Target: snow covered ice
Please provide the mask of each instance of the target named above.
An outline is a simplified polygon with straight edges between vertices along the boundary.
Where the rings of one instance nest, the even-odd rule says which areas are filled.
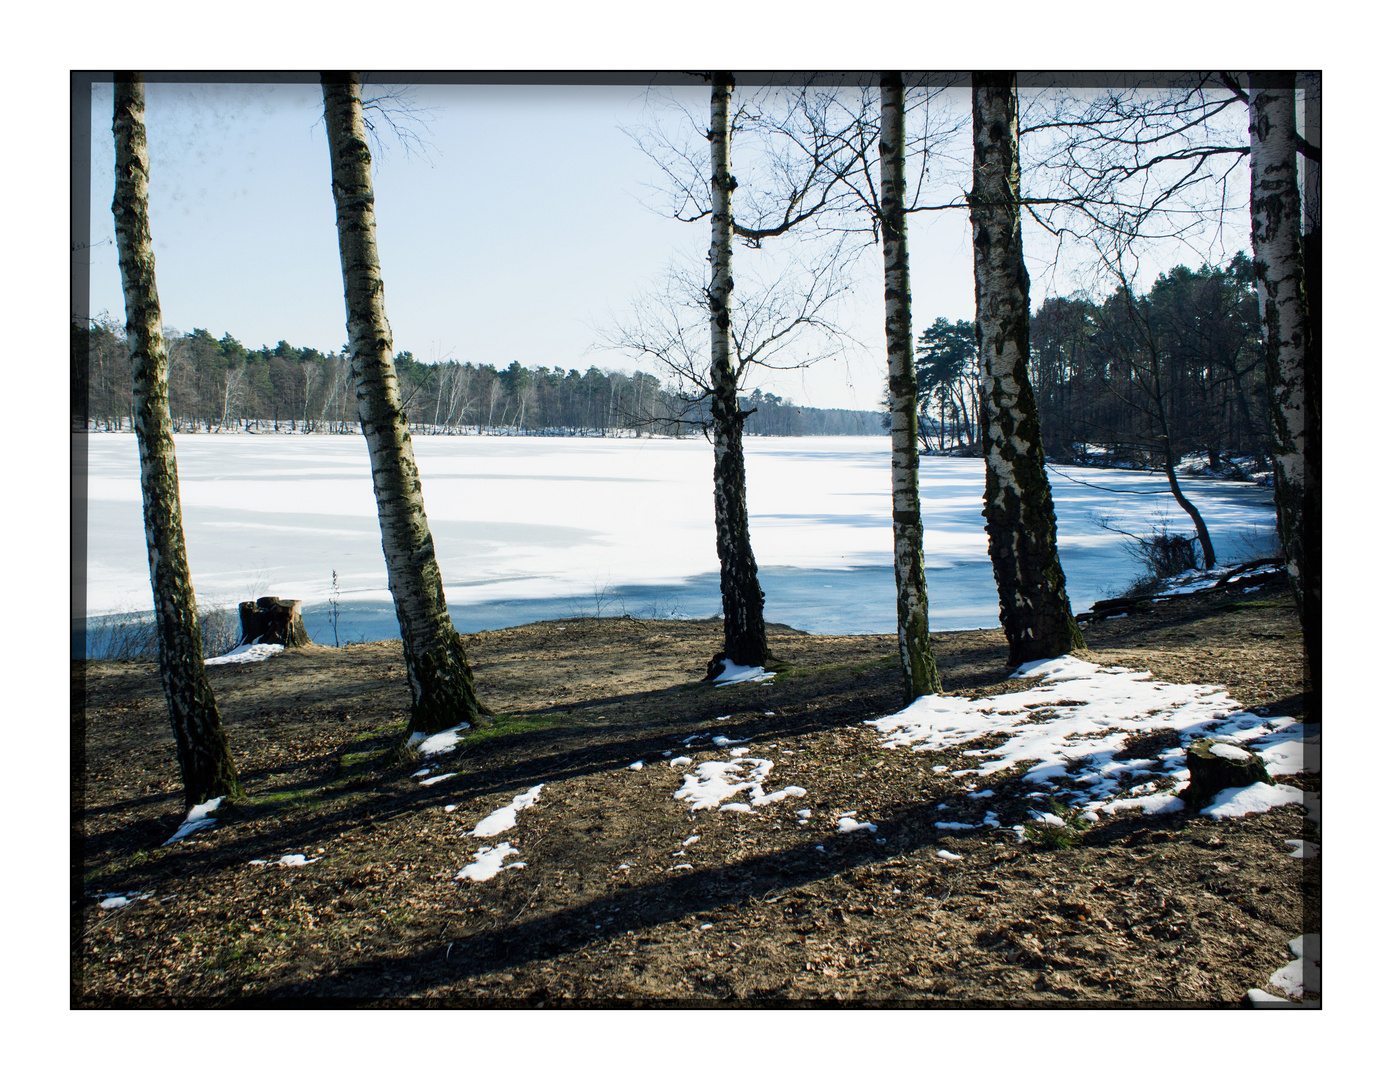
[[[710,496],[710,449],[701,439],[517,438],[419,435],[412,437],[451,613],[464,632],[569,616],[592,605],[597,581],[620,610],[636,614],[669,599],[687,616],[704,617],[720,607]],[[186,538],[201,606],[234,606],[254,581],[302,602],[306,626],[315,641],[331,641],[328,566],[339,571],[340,635],[371,640],[399,636],[384,566],[366,448],[357,435],[176,435]],[[813,633],[893,633],[895,628],[888,436],[745,439],[751,536],[767,598],[765,617]],[[1163,482],[1145,473],[1061,467],[1051,470],[1061,556],[1072,601],[1080,609],[1126,585],[1136,573],[1122,536],[1100,528],[1093,518],[1103,509],[1117,528],[1148,533],[1157,511],[1172,518],[1178,511]],[[935,631],[995,626],[998,602],[980,521],[981,475],[978,461],[932,457],[921,467],[927,570]],[[150,599],[135,439],[131,434],[97,434],[88,439],[88,614],[149,610]],[[1236,562],[1247,536],[1274,528],[1270,491],[1237,482],[1185,478],[1185,490],[1204,513],[1221,562]],[[1078,477],[1133,493],[1108,498],[1065,478]]]

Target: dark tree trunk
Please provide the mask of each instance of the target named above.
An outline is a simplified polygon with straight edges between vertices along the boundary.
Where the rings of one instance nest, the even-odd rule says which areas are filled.
[[[764,595],[760,587],[749,534],[742,438],[743,416],[738,403],[738,374],[732,362],[730,300],[733,289],[731,266],[733,228],[729,200],[736,183],[729,170],[729,130],[728,105],[734,76],[717,72],[713,79],[710,138],[711,152],[712,235],[710,252],[711,276],[709,298],[711,345],[711,420],[715,459],[714,471],[716,543],[721,569],[721,588],[724,619],[724,648],[712,659],[708,673],[713,677],[723,669],[722,660],[745,666],[763,666],[769,659],[763,609]]]
[[[127,318],[126,331],[134,377],[134,417],[140,457],[142,501],[159,648],[161,678],[170,715],[187,808],[219,796],[237,796],[241,791],[214,696],[205,672],[200,630],[183,535],[176,459],[169,408],[168,357],[163,340],[148,212],[149,163],[144,122],[144,86],[130,73],[116,76],[114,102],[116,178],[113,211]]]
[[[414,730],[432,733],[464,723],[480,724],[488,713],[478,702],[463,646],[448,614],[442,581],[425,512],[422,491],[394,365],[391,332],[385,315],[384,290],[375,237],[375,217],[370,155],[362,112],[360,85],[355,74],[325,75],[322,79],[349,335],[360,423],[369,450],[384,556],[399,624],[412,699],[411,720]]]
[[[290,648],[301,647],[312,643],[303,624],[300,600],[285,600],[272,596],[258,598],[253,602],[244,602],[239,605],[241,636],[238,646],[260,643],[265,644],[277,644]]]
[[[985,510],[989,549],[1000,600],[1001,619],[1012,664],[1061,655],[1085,647],[1070,608],[1056,545],[1056,524],[1046,472],[1036,404],[1028,376],[1029,326],[1028,277],[1024,262],[1021,233],[1017,103],[1014,73],[973,73],[974,186],[969,199],[973,235],[977,314],[976,331],[980,377],[980,431],[986,466]]]

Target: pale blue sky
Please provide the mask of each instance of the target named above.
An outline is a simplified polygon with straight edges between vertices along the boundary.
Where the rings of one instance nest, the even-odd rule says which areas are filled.
[[[433,111],[424,129],[429,155],[407,154],[389,134],[374,161],[379,243],[395,346],[424,360],[444,356],[481,363],[632,369],[634,362],[623,354],[595,347],[602,329],[677,257],[700,262],[708,244],[708,225],[680,223],[653,210],[658,171],[623,130],[644,122],[645,87],[584,85],[420,85],[413,89],[417,102]],[[147,124],[151,156],[151,218],[163,315],[168,326],[232,334],[251,348],[279,341],[336,350],[347,339],[319,85],[151,83],[147,87]],[[757,384],[808,405],[875,409],[881,393],[884,364],[878,252],[870,248],[860,264],[862,281],[843,316],[855,336],[842,357],[807,371],[765,375]],[[939,315],[972,318],[973,290],[965,211],[917,216],[911,235],[916,327]],[[91,311],[124,318],[118,272],[111,224],[111,86],[97,83],[92,90]],[[681,90],[698,112],[708,107],[708,89]],[[753,253],[736,249],[736,280]]]

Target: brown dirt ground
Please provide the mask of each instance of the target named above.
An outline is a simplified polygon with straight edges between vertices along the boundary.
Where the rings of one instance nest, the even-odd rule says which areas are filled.
[[[209,669],[247,798],[220,813],[218,825],[165,848],[184,814],[171,738],[155,665],[96,661],[74,667],[74,806],[73,1005],[327,1003],[482,1005],[558,1004],[1237,1005],[1291,959],[1287,940],[1320,929],[1320,861],[1288,858],[1287,838],[1319,839],[1297,805],[1223,822],[1191,814],[1105,818],[1065,850],[983,829],[944,836],[931,823],[967,803],[963,782],[931,767],[958,764],[963,754],[885,750],[862,721],[897,711],[901,694],[892,637],[820,637],[771,626],[771,646],[786,668],[774,683],[718,688],[699,681],[721,638],[718,622],[570,619],[466,636],[481,696],[500,716],[495,727],[472,735],[444,767],[457,775],[426,788],[411,777],[422,761],[398,749],[409,705],[399,642],[303,650],[261,663]],[[1249,708],[1303,717],[1301,636],[1287,592],[1273,587],[1170,600],[1145,613],[1086,628],[1092,660],[1150,670],[1163,680],[1223,684]],[[681,775],[663,762],[688,736],[719,731],[777,762],[768,788],[797,784],[809,793],[748,814],[693,811],[673,797]],[[999,693],[1007,676],[1003,635],[983,631],[935,635],[934,648],[949,693]],[[483,843],[467,834],[480,819],[537,783],[546,787],[505,836],[527,863],[483,883],[454,879]],[[1005,823],[1023,820],[1025,787],[993,778],[994,808]],[[878,823],[877,834],[835,832],[839,813]],[[290,853],[319,858],[301,868],[250,865]],[[104,893],[153,894],[116,910],[97,906]],[[698,761],[727,756],[704,739],[684,751]],[[1284,780],[1317,792],[1318,774]],[[798,808],[814,810],[812,824],[798,825]]]

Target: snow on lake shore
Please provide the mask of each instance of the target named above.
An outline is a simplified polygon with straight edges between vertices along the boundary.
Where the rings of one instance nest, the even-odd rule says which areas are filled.
[[[711,488],[711,449],[703,440],[415,436],[413,440],[452,616],[463,632],[587,614],[706,617],[720,609]],[[355,435],[183,435],[177,437],[185,531],[201,605],[229,605],[267,592],[302,600],[309,634],[321,643],[334,641],[328,615],[331,571],[339,573],[339,640],[398,637],[385,574],[365,443]],[[895,626],[888,436],[746,439],[752,539],[767,597],[766,617],[815,633],[892,633]],[[1181,532],[1189,528],[1161,479],[1145,473],[1079,468],[1050,469],[1061,555],[1075,611],[1115,592],[1137,575],[1122,536],[1095,523],[1104,514],[1114,527],[1146,535],[1161,517]],[[981,519],[982,463],[971,459],[924,457],[921,482],[931,626],[937,631],[996,625],[997,603]],[[149,610],[149,590],[134,435],[100,434],[87,439],[88,545],[88,614]],[[1274,526],[1270,490],[1230,481],[1185,479],[1185,492],[1202,509],[1222,562],[1239,562]]]

